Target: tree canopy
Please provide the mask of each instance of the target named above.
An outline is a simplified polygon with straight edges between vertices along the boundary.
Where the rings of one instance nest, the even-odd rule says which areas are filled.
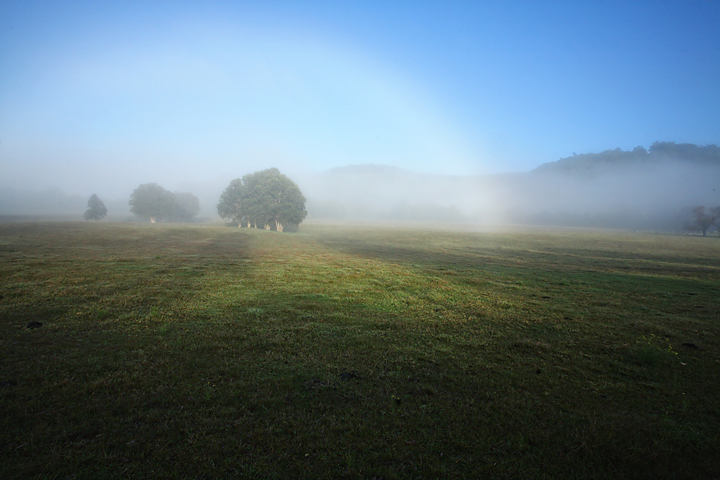
[[[221,196],[217,206],[218,214],[225,220],[237,222],[239,226],[258,227],[269,229],[272,224],[277,231],[282,231],[286,225],[298,225],[306,218],[305,198],[296,184],[276,168],[272,168],[243,176],[244,177],[232,180]]]
[[[131,212],[140,217],[149,219],[152,223],[166,221],[191,221],[193,217],[199,213],[200,208],[198,198],[191,193],[179,192],[173,193],[154,183],[150,183],[141,185],[133,191],[129,203],[131,207]]]
[[[95,193],[88,199],[87,209],[83,215],[83,218],[86,220],[98,221],[105,217],[107,213],[107,209],[104,204]]]

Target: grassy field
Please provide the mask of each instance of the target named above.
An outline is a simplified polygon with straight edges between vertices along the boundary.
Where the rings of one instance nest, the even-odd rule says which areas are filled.
[[[500,478],[717,478],[720,471],[720,240],[713,238],[585,231],[542,230],[475,233],[437,230],[305,225],[295,234],[211,226],[64,223],[66,224],[0,224],[0,478]]]

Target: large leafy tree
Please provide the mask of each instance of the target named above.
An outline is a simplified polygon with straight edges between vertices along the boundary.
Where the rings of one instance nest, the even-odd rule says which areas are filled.
[[[154,183],[150,183],[141,185],[133,191],[129,203],[131,207],[131,212],[137,216],[149,219],[151,223],[155,223],[159,221],[189,221],[200,211],[199,201],[197,197],[190,193],[179,192],[173,193]]]
[[[188,222],[199,213],[200,209],[199,199],[191,193],[187,192],[175,192],[173,195],[173,212],[172,219],[176,221]]]
[[[98,221],[105,217],[107,213],[107,209],[104,204],[95,193],[90,198],[88,202],[87,209],[83,215],[83,218],[86,220]]]
[[[141,185],[133,191],[129,203],[132,213],[140,217],[149,219],[151,223],[155,223],[159,221],[163,221],[171,218],[174,212],[174,203],[173,194],[162,187],[154,183],[150,183]]]
[[[294,182],[274,168],[261,172],[259,186],[263,195],[263,205],[267,208],[268,216],[268,220],[274,222],[278,231],[282,231],[285,225],[299,225],[305,218],[307,214],[305,207],[305,198],[298,187]]]
[[[245,196],[247,188],[243,183],[243,179],[237,178],[232,181],[221,195],[217,208],[218,213],[220,217],[229,221],[236,222],[239,226],[243,223],[248,223],[248,227],[250,226],[249,221],[245,216],[245,212],[242,211],[244,194]]]
[[[265,170],[246,175],[231,182],[221,196],[217,207],[219,215],[226,220],[237,222],[239,226],[246,225],[270,229],[271,224],[275,226],[276,230],[281,231],[288,225],[299,225],[307,215],[305,208],[305,199],[297,185],[290,179],[275,168]]]

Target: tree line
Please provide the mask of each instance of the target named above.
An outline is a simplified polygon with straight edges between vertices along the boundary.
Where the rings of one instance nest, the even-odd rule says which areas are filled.
[[[296,227],[306,218],[305,198],[296,184],[276,168],[270,168],[232,180],[221,196],[217,208],[220,217],[239,226],[270,229],[282,231],[288,226]],[[190,222],[200,211],[199,199],[189,192],[171,192],[154,183],[142,184],[132,192],[129,202],[132,213],[153,223],[160,222]],[[86,220],[99,221],[107,215],[107,208],[97,195],[93,193],[88,202],[88,207],[83,216]]]
[[[621,167],[646,166],[670,160],[678,161],[684,164],[690,164],[720,167],[720,147],[714,144],[704,145],[669,142],[655,142],[647,149],[639,146],[630,151],[625,151],[618,148],[597,153],[574,154],[570,157],[565,157],[553,162],[544,163],[532,171],[538,173],[560,173],[580,175],[591,175],[601,170]]]

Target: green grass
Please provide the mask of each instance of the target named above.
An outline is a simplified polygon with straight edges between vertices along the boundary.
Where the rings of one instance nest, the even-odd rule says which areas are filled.
[[[221,478],[715,478],[720,466],[720,242],[713,238],[559,230],[485,232],[305,225],[295,234],[210,226],[71,224],[0,224],[0,478]],[[25,328],[31,320],[44,323],[40,329]]]

